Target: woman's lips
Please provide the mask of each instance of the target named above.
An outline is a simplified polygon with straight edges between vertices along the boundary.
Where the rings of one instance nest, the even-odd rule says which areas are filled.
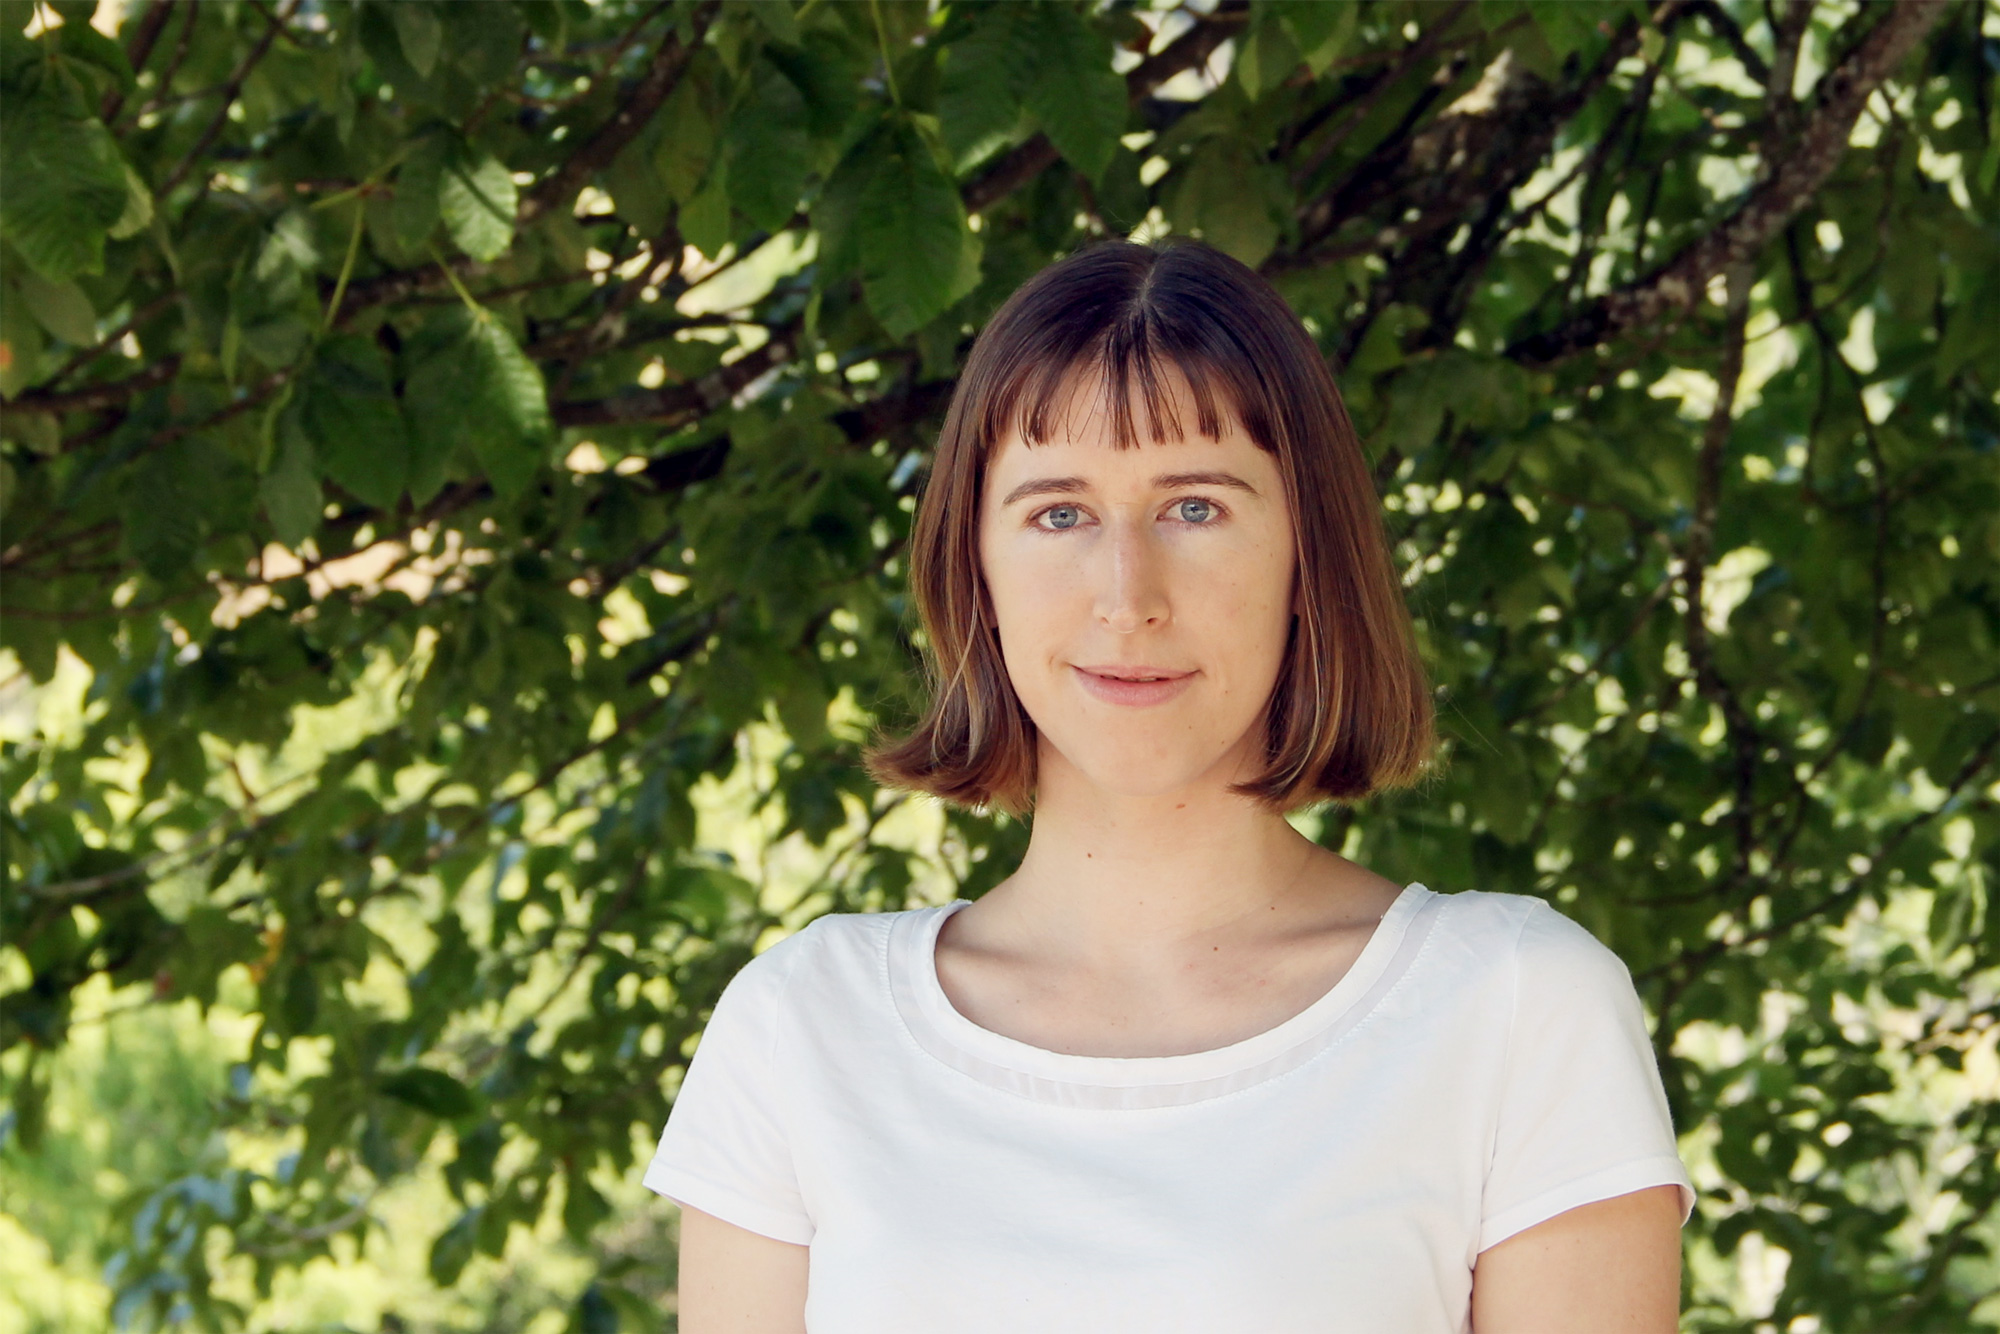
[[[1174,698],[1184,691],[1194,678],[1195,672],[1173,672],[1144,668],[1073,666],[1074,670],[1085,690],[1097,698],[1109,703],[1140,707],[1160,704]],[[1134,679],[1147,676],[1155,679]]]

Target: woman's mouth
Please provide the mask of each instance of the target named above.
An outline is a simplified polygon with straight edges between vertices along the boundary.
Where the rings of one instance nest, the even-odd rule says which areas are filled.
[[[1108,703],[1141,707],[1163,703],[1183,693],[1196,674],[1192,671],[1178,671],[1147,666],[1104,665],[1099,666],[1072,666],[1087,693]]]

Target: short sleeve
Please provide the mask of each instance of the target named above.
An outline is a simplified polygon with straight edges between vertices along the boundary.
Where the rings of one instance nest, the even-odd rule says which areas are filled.
[[[649,1189],[751,1231],[794,1244],[809,1244],[815,1231],[799,1190],[787,1129],[789,1092],[774,1058],[788,979],[796,963],[801,937],[793,935],[752,960],[726,986],[701,1037],[643,1182]]]
[[[1682,1222],[1691,1214],[1695,1194],[1678,1153],[1664,1090],[1635,988],[1623,961],[1581,927],[1539,900],[1533,902],[1518,939],[1514,1001],[1492,1152],[1484,1192],[1479,1250],[1579,1205],[1658,1185],[1673,1184],[1681,1188]]]

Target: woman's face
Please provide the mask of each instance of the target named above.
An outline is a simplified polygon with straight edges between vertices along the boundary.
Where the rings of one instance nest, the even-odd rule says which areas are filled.
[[[1178,376],[1169,378],[1183,437],[1153,444],[1136,386],[1132,413],[1143,444],[1118,450],[1094,385],[1087,385],[1048,442],[1031,446],[1012,431],[996,445],[988,464],[980,521],[980,556],[1006,666],[1015,691],[1040,732],[1043,782],[1052,764],[1067,765],[1103,789],[1134,796],[1167,794],[1200,783],[1227,784],[1262,771],[1262,717],[1281,666],[1293,612],[1294,533],[1276,457],[1260,449],[1225,408],[1222,439],[1212,441],[1197,430],[1192,393]]]

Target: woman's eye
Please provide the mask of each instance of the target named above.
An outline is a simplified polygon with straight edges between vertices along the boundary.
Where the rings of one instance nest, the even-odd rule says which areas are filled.
[[[1185,522],[1196,524],[1205,524],[1215,516],[1216,508],[1210,501],[1194,498],[1189,498],[1178,502],[1174,510],[1176,517]]]
[[[1080,522],[1081,514],[1077,506],[1059,505],[1046,510],[1043,516],[1048,527],[1055,529],[1066,529],[1074,527]]]

